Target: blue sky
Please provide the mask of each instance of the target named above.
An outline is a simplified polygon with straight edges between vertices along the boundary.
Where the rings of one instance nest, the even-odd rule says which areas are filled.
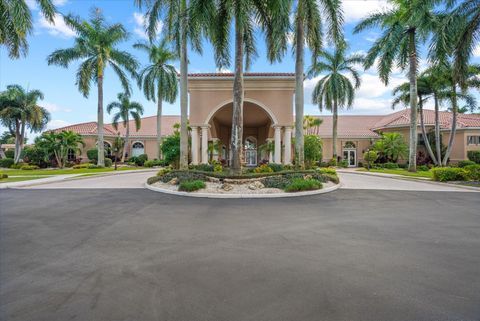
[[[97,97],[95,87],[88,98],[84,98],[78,91],[75,85],[75,72],[78,64],[73,64],[67,69],[55,66],[47,66],[46,57],[56,49],[72,47],[75,34],[63,23],[62,17],[58,16],[55,25],[49,24],[40,14],[33,0],[27,0],[31,8],[34,21],[34,32],[29,38],[30,49],[27,57],[17,60],[10,60],[4,48],[0,48],[0,91],[10,84],[19,84],[30,89],[40,89],[45,95],[45,99],[40,103],[51,112],[52,120],[47,127],[56,128],[76,123],[96,120]],[[133,5],[134,0],[54,0],[62,14],[75,13],[84,18],[88,17],[90,9],[94,6],[101,8],[109,23],[122,22],[131,34],[130,40],[119,47],[136,55],[143,65],[148,63],[146,55],[132,48],[132,44],[139,40],[146,39],[143,26],[143,12]],[[397,85],[406,81],[404,73],[398,71],[393,74],[389,86],[383,86],[374,70],[364,71],[359,67],[362,72],[362,86],[357,93],[353,109],[340,112],[346,114],[385,114],[390,112],[391,89]],[[350,46],[350,52],[366,52],[378,35],[380,31],[372,30],[353,36],[352,30],[356,23],[371,12],[380,9],[387,3],[381,0],[343,0],[343,7],[345,15],[345,36]],[[260,34],[257,39],[259,56],[250,71],[294,72],[294,59],[290,50],[281,63],[271,65],[265,58],[264,38]],[[189,72],[213,72],[217,71],[213,58],[211,46],[205,41],[203,56],[190,52]],[[105,76],[104,105],[116,99],[116,95],[122,90],[119,82],[115,75],[108,71]],[[318,108],[310,102],[311,91],[318,79],[312,79],[305,82],[306,114],[319,114]],[[154,115],[156,111],[154,103],[147,101],[135,85],[132,99],[143,104],[145,111],[144,116]],[[179,114],[179,102],[164,105],[164,114]],[[474,62],[480,63],[480,46],[475,53]],[[110,123],[111,117],[105,113],[105,121]],[[426,61],[422,59],[420,68],[426,67]],[[306,59],[306,67],[308,67],[309,57],[307,52]],[[421,51],[421,57],[425,59],[425,51]]]

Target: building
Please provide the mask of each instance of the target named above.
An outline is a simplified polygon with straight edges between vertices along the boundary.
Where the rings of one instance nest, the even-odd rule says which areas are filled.
[[[291,164],[293,151],[292,140],[294,119],[293,104],[295,85],[295,75],[291,73],[244,73],[244,94],[245,100],[243,117],[244,131],[243,135],[245,152],[244,156],[245,166],[256,166],[263,158],[276,163]],[[191,164],[207,163],[209,159],[208,142],[218,142],[221,147],[216,157],[226,160],[230,159],[229,141],[231,136],[233,74],[225,73],[204,73],[200,74],[190,74],[188,83],[190,104],[189,122],[191,129]],[[384,132],[401,132],[408,143],[409,135],[409,110],[405,109],[388,115],[375,115],[365,116],[339,115],[337,150],[340,157],[347,160],[350,166],[357,166],[358,162],[363,161],[362,156],[366,149]],[[453,150],[450,157],[453,162],[466,159],[468,150],[480,150],[480,115],[459,114],[457,122],[457,130]],[[151,160],[156,157],[158,149],[156,145],[156,116],[142,118],[142,127],[137,132],[132,120],[130,126],[130,140],[127,147],[127,152],[130,157],[146,153]],[[82,135],[86,144],[80,156],[86,161],[86,151],[96,146],[97,122],[89,122],[60,128],[55,131],[71,130]],[[324,121],[318,129],[318,135],[323,139],[323,157],[325,161],[332,158],[332,116],[318,116]],[[117,132],[111,124],[105,124],[104,129],[106,147],[110,147],[113,140],[117,135],[125,136],[125,128],[120,124]],[[162,116],[162,136],[173,134],[175,124],[180,123],[180,116]],[[451,113],[441,112],[440,116],[441,122],[442,140],[447,144],[452,118]],[[428,131],[432,130],[434,123],[434,113],[430,110],[425,110],[425,124]],[[263,156],[258,147],[268,142],[272,142],[274,146],[273,152]]]

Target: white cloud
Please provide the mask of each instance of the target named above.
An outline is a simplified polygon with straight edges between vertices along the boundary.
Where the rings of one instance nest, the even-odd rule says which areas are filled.
[[[26,0],[27,6],[32,10],[38,10],[39,8],[39,7],[36,0]],[[53,0],[52,2],[54,6],[60,7],[64,5],[69,1],[67,0]]]
[[[70,112],[73,110],[69,108],[64,108],[56,104],[47,102],[43,102],[41,105],[51,113],[56,112]]]
[[[381,10],[390,8],[393,6],[382,0],[342,0],[342,6],[346,23],[357,22],[362,19],[366,17],[370,14]]]
[[[480,57],[480,43],[475,49],[473,53],[474,57]]]
[[[41,14],[39,14],[40,18],[39,19],[39,24],[40,28],[48,30],[48,33],[54,36],[56,36],[66,38],[75,37],[76,33],[66,25],[64,20],[62,16],[60,14],[56,14],[54,18],[54,23],[52,24]]]
[[[133,20],[135,24],[134,31],[134,33],[138,36],[143,39],[148,40],[148,35],[146,32],[146,20],[145,16],[141,13],[137,12],[133,12]],[[157,23],[157,34],[160,34],[163,28],[163,22],[159,21]]]
[[[47,129],[50,130],[59,128],[71,125],[69,122],[63,120],[57,119],[53,120],[51,120],[47,125]]]
[[[230,69],[222,67],[223,68],[216,68],[216,73],[232,73],[232,71]]]

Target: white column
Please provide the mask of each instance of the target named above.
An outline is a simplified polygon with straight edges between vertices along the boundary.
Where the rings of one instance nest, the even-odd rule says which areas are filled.
[[[208,131],[209,127],[208,125],[204,125],[202,126],[201,127],[201,133],[202,137],[201,138],[201,163],[206,164],[208,163]]]
[[[284,135],[284,146],[285,144],[284,153],[284,164],[291,164],[291,145],[292,127],[290,126],[285,126]]]
[[[281,162],[281,126],[274,126],[274,137],[275,141],[274,156],[274,163],[276,163],[280,164]]]
[[[192,159],[192,163],[193,165],[197,165],[199,162],[199,138],[198,127],[196,126],[191,126],[191,137],[192,141],[191,146]]]

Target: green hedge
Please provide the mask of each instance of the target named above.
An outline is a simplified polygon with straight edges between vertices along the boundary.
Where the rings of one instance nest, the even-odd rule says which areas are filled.
[[[19,169],[24,170],[36,170],[40,168],[39,166],[35,165],[31,165],[25,164],[27,165],[24,165]]]
[[[181,191],[191,192],[205,188],[206,186],[205,182],[201,180],[191,180],[187,181],[184,181],[179,184],[178,190]]]
[[[315,179],[301,179],[297,178],[295,179],[294,179],[286,186],[284,190],[287,192],[293,192],[304,191],[321,189],[323,184],[319,181]]]
[[[5,159],[0,159],[0,167],[6,168],[10,168],[14,163],[14,160],[11,158],[3,158]]]
[[[469,165],[464,167],[464,170],[466,170],[470,179],[476,181],[480,181],[480,164],[475,164],[473,165]]]
[[[467,154],[468,159],[476,163],[476,164],[480,164],[480,151],[468,151]]]
[[[463,161],[459,161],[457,165],[458,167],[463,168],[470,165],[474,165],[477,164],[473,161],[469,160],[461,160]]]
[[[0,173],[0,179],[4,179],[8,178],[8,175],[3,173]]]
[[[465,181],[469,179],[469,174],[466,169],[460,168],[456,168],[447,167],[443,168],[436,168],[432,169],[433,176],[433,180],[442,182],[451,181]]]
[[[154,159],[156,160],[149,160],[145,161],[143,165],[144,167],[148,167],[161,166],[165,166],[169,165],[164,160],[160,160]]]

